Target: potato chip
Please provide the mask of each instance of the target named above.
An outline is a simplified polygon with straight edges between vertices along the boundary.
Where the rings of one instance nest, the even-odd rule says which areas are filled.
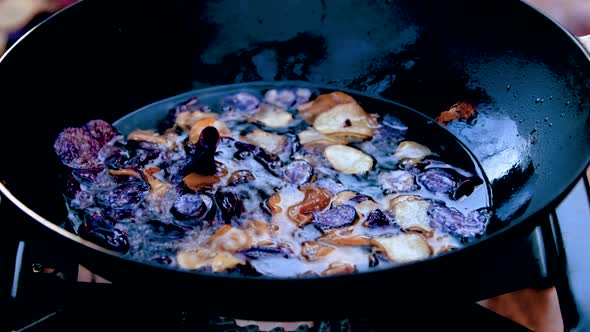
[[[356,103],[338,105],[327,111],[318,115],[313,124],[314,128],[318,131],[329,136],[350,137],[360,138],[361,140],[369,138],[373,136],[375,124],[372,118]]]
[[[267,126],[274,128],[286,127],[293,121],[293,117],[291,113],[288,112],[281,108],[271,105],[262,105],[259,112],[255,114],[253,120],[261,123]]]
[[[244,136],[247,141],[248,142],[260,147],[270,153],[277,154],[281,152],[285,148],[287,141],[285,136],[274,134],[258,129],[251,132]]]
[[[374,163],[373,159],[358,149],[343,145],[332,145],[327,147],[324,151],[325,156],[335,169],[347,174],[360,174],[365,173],[373,167]]]
[[[393,236],[384,236],[373,238],[372,243],[380,249],[392,260],[399,263],[404,263],[426,259],[432,254],[432,250],[422,235],[415,233],[401,233]]]

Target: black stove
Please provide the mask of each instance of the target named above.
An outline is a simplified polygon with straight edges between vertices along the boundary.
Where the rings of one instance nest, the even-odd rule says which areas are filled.
[[[105,331],[134,330],[197,331],[286,331],[281,327],[261,328],[253,323],[237,323],[235,319],[223,317],[205,317],[197,312],[179,309],[169,303],[139,303],[123,289],[119,289],[116,284],[78,282],[78,264],[62,253],[58,253],[38,235],[30,234],[21,214],[4,199],[0,204],[0,217],[5,231],[0,234],[0,302],[2,309],[0,328],[11,331],[45,331],[64,330]],[[588,179],[582,179],[561,204],[527,236],[520,238],[498,249],[496,262],[491,262],[491,269],[479,275],[475,272],[474,277],[481,279],[481,300],[521,289],[555,287],[558,293],[560,308],[566,331],[590,331],[590,285],[587,281],[590,276],[590,203]],[[346,318],[302,323],[297,327],[291,326],[291,331],[366,331],[416,330],[491,331],[528,331],[525,328],[475,303],[456,303],[450,298],[448,306],[428,309],[418,313],[392,313],[391,317],[365,318]],[[247,299],[230,299],[243,302],[247,306]],[[160,288],[166,285],[153,285]]]

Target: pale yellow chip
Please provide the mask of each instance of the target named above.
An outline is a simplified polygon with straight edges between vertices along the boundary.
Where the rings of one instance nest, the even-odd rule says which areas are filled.
[[[324,151],[325,156],[335,169],[347,174],[361,174],[367,172],[373,167],[374,163],[373,159],[368,155],[357,149],[343,145],[332,145],[327,147]]]
[[[432,228],[430,225],[430,220],[428,214],[430,203],[417,196],[403,195],[391,201],[392,212],[393,212],[396,222],[403,230],[413,230],[427,233],[428,236],[431,236]]]
[[[364,139],[369,138],[373,136],[375,124],[373,118],[368,115],[357,103],[338,104],[328,111],[322,113],[317,116],[313,124],[314,128],[321,133],[331,136],[347,136],[358,137]]]
[[[321,133],[314,129],[308,129],[298,133],[299,142],[306,147],[311,147],[319,145],[347,144],[349,140],[344,137],[328,136]]]
[[[426,259],[432,254],[432,251],[428,244],[422,235],[415,233],[403,233],[392,236],[384,236],[373,238],[372,243],[379,248],[392,260],[399,263],[404,263]]]
[[[419,161],[430,155],[432,155],[432,151],[427,147],[423,145],[413,141],[404,141],[399,144],[394,155],[394,157],[399,160],[406,159],[411,159]]]
[[[286,127],[293,121],[293,117],[291,113],[288,112],[281,108],[271,105],[264,105],[260,107],[260,111],[255,114],[253,120],[261,123],[267,126],[274,128]]]
[[[261,130],[257,129],[245,135],[245,140],[250,143],[260,147],[266,151],[271,153],[276,154],[282,151],[285,146],[286,142],[286,137],[284,136],[271,133]]]

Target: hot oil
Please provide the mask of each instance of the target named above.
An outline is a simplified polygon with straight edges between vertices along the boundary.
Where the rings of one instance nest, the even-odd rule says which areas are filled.
[[[341,182],[343,189],[369,196],[376,202],[381,203],[390,198],[378,185],[377,176],[382,172],[403,168],[393,155],[399,143],[405,140],[415,141],[430,148],[434,155],[419,167],[435,167],[451,168],[464,176],[476,176],[484,181],[469,195],[453,201],[445,194],[428,192],[423,186],[418,190],[404,194],[420,196],[425,199],[444,201],[447,206],[455,208],[465,214],[479,208],[491,208],[491,189],[479,164],[471,152],[452,134],[429,118],[417,112],[392,102],[350,91],[343,91],[355,99],[367,113],[376,113],[382,128],[376,130],[380,136],[369,141],[349,143],[374,158],[375,166],[367,174],[355,175],[344,174],[334,169],[320,153],[314,156],[317,163],[315,179],[328,178]],[[298,188],[279,177],[272,175],[253,159],[235,160],[232,148],[220,143],[215,159],[229,171],[211,191],[226,187],[230,174],[237,170],[250,170],[256,177],[255,181],[241,184],[232,189],[240,195],[244,204],[242,216],[231,221],[232,226],[239,228],[249,221],[258,220],[279,226],[279,230],[273,234],[273,240],[290,248],[294,256],[287,258],[281,256],[252,259],[251,263],[262,274],[281,277],[291,277],[311,272],[318,274],[325,270],[331,262],[341,261],[355,264],[358,271],[369,270],[369,256],[372,250],[372,246],[341,247],[324,259],[308,262],[299,256],[302,239],[321,235],[320,231],[310,224],[300,228],[286,216],[287,209],[301,200],[302,195]],[[208,106],[209,111],[218,113],[219,119],[224,119],[234,138],[242,137],[253,130],[260,129],[280,135],[290,134],[290,140],[300,131],[311,126],[300,117],[296,109],[288,109],[294,119],[288,127],[275,129],[251,121],[235,120],[225,114],[219,103],[225,97],[242,92],[248,92],[263,100],[264,93],[270,89],[303,87],[311,90],[313,99],[321,94],[343,90],[330,87],[288,82],[231,85],[193,91],[149,106],[125,117],[114,124],[125,134],[134,129],[154,129],[172,104],[183,102],[189,97],[197,97],[200,103]],[[160,215],[151,213],[136,214],[136,219],[120,224],[129,234],[132,247],[130,255],[143,259],[153,259],[157,257],[168,257],[172,265],[177,264],[174,254],[176,250],[189,250],[206,245],[208,239],[223,223],[216,219],[213,223],[195,228],[180,239],[165,239],[144,224],[155,217],[166,223],[174,223],[174,217],[166,211]],[[350,228],[349,234],[369,237],[403,232],[396,226],[385,229],[367,229],[358,222]],[[428,241],[435,253],[447,244],[458,248],[466,239],[445,237],[438,232]],[[271,215],[261,207],[273,193],[280,193],[283,198],[281,204],[283,212]],[[282,159],[284,165],[310,152],[302,149]],[[390,266],[397,263],[382,261],[378,268]],[[179,195],[170,195],[167,199],[169,204]]]

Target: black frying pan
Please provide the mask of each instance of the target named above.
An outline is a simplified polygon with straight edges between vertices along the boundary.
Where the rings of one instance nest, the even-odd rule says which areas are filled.
[[[30,231],[37,230],[64,252],[119,285],[128,298],[175,298],[175,302],[224,315],[254,318],[291,319],[393,312],[396,307],[435,305],[448,299],[474,301],[483,293],[476,277],[486,272],[486,258],[494,255],[496,249],[530,228],[565,194],[590,162],[590,61],[577,40],[556,24],[524,3],[513,1],[358,1],[354,0],[290,1],[134,1],[118,2],[86,0],[58,14],[24,37],[0,62],[0,88],[4,119],[0,125],[2,160],[0,164],[0,191],[30,217]],[[56,226],[65,220],[65,207],[60,194],[59,162],[53,154],[52,143],[62,127],[78,126],[91,119],[102,118],[111,122],[146,104],[196,88],[232,83],[277,80],[299,80],[353,89],[399,102],[434,117],[457,101],[469,101],[479,109],[478,121],[470,127],[450,127],[479,158],[492,184],[499,222],[482,241],[456,252],[422,262],[375,272],[322,278],[296,279],[240,278],[179,271],[117,256]],[[390,306],[375,304],[384,297]]]

